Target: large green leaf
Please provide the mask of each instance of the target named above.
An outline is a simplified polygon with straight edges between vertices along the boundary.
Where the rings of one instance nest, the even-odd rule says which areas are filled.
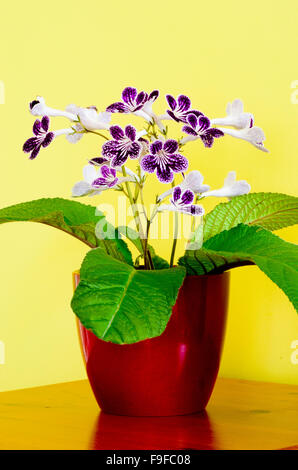
[[[230,202],[217,205],[212,211],[205,216],[204,221],[204,239],[205,241],[223,231],[228,230],[236,226],[240,223],[251,225],[259,225],[266,229],[271,231],[275,230],[298,223],[298,198],[293,196],[277,193],[251,193],[233,198]]]
[[[238,226],[227,231],[222,232],[204,243],[202,249],[198,250],[188,250],[185,254],[179,261],[179,265],[185,266],[188,274],[196,274],[219,273],[231,268],[248,264],[255,264],[274,282],[284,291],[297,310],[298,306],[298,246],[283,240],[269,231],[257,226],[248,226],[240,223]]]
[[[45,198],[23,203],[0,209],[0,224],[16,221],[28,221],[42,223],[59,229],[77,238],[92,248],[100,245],[107,253],[116,258],[132,264],[132,260],[131,255],[124,241],[118,238],[118,233],[114,231],[115,238],[111,239],[106,239],[99,237],[99,233],[110,227],[103,214],[94,207],[89,205],[82,204],[76,201],[68,200],[61,198]],[[97,237],[95,231],[97,224],[99,224],[101,229],[97,231]]]
[[[127,344],[158,336],[163,332],[167,324],[177,297],[178,292],[185,276],[185,269],[181,267],[152,271],[137,270],[130,266],[114,259],[106,254],[100,247],[89,252],[84,259],[80,272],[80,282],[74,294],[72,302],[72,309],[86,328],[92,330],[96,336],[106,341],[122,344]]]

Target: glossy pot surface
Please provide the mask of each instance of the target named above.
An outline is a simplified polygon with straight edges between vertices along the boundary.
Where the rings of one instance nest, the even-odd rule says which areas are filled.
[[[169,322],[162,336],[127,345],[120,345],[102,341],[78,322],[80,339],[88,377],[96,399],[102,411],[112,414],[134,416],[165,416],[189,414],[204,410],[211,395],[218,372],[224,336],[227,310],[229,285],[229,272],[218,275],[190,276],[186,277],[181,288]],[[74,272],[74,282],[75,288],[79,281],[79,274]]]

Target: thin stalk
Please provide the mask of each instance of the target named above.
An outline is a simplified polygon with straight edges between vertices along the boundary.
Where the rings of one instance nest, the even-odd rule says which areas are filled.
[[[172,248],[170,262],[170,267],[173,267],[174,260],[177,243],[178,231],[178,212],[175,212],[174,230],[174,236]]]
[[[142,246],[143,251],[145,268],[149,268],[150,270],[150,262],[148,262],[148,258],[146,255],[146,242],[144,239],[144,234],[140,218],[139,213],[135,208],[135,202],[136,202],[133,197],[130,186],[128,182],[125,182],[126,189],[128,196],[132,209],[137,231],[139,234]],[[127,174],[123,165],[122,170],[123,176],[126,178]]]
[[[174,235],[173,241],[171,254],[170,263],[170,267],[173,267],[175,253],[177,244],[178,230],[178,214],[179,213],[175,212],[174,227],[174,232],[173,237]],[[172,188],[176,187],[175,186],[175,181],[173,181],[172,184]]]
[[[109,138],[98,132],[89,130],[86,129],[87,133],[90,133],[95,134],[105,139],[105,140],[109,140]]]
[[[150,250],[148,250],[148,245],[149,233],[151,222],[152,221],[148,218],[147,213],[145,207],[144,199],[143,194],[143,186],[141,185],[139,185],[140,191],[141,204],[142,204],[144,210],[144,214],[146,218],[146,232],[144,248],[145,249],[144,258],[145,256],[148,260],[149,267],[150,269],[154,269],[154,267],[151,255]]]

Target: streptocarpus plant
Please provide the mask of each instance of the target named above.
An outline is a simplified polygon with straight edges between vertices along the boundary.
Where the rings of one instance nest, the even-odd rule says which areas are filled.
[[[64,112],[48,107],[41,96],[29,105],[31,114],[40,117],[33,124],[33,136],[26,141],[22,149],[33,159],[58,136],[63,135],[73,144],[91,132],[102,139],[101,153],[90,159],[83,169],[83,179],[73,185],[72,197],[99,196],[103,191],[115,190],[123,193],[128,199],[134,216],[135,228],[122,226],[115,229],[95,207],[60,198],[42,199],[16,205],[0,210],[0,223],[15,221],[32,221],[51,225],[73,235],[91,248],[84,260],[80,272],[80,281],[72,301],[72,308],[84,326],[106,341],[123,344],[132,343],[160,335],[166,327],[185,275],[218,274],[235,267],[255,264],[286,293],[296,309],[298,305],[297,285],[298,279],[298,247],[283,240],[270,232],[298,222],[298,198],[278,193],[250,193],[250,185],[245,181],[237,181],[235,171],[228,172],[222,188],[211,190],[198,170],[188,172],[187,142],[197,140],[199,149],[208,151],[216,141],[227,135],[247,141],[265,153],[263,130],[254,126],[254,116],[244,111],[240,99],[228,104],[226,117],[211,120],[202,112],[192,107],[190,99],[186,95],[166,96],[168,106],[165,114],[157,115],[153,110],[153,105],[159,95],[157,89],[148,94],[128,86],[122,93],[122,100],[110,105],[100,114],[94,106],[83,108],[70,104]],[[175,228],[169,262],[159,257],[149,242],[150,228],[158,212],[170,211],[175,213]],[[185,253],[174,268],[179,218],[179,213],[192,217],[192,231],[187,244]],[[143,191],[152,178],[158,178],[162,188],[150,214],[145,209]],[[137,129],[129,123],[123,128],[111,121],[115,113],[140,116],[146,124]],[[228,202],[219,204],[209,213],[204,215],[204,201],[206,197],[228,198]],[[50,117],[64,116],[71,122],[68,128],[57,130],[50,129]],[[184,135],[178,140],[169,135],[167,121],[175,121]],[[139,255],[134,259],[122,235],[138,249]]]

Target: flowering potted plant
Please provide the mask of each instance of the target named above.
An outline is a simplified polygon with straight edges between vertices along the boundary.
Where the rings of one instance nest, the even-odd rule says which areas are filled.
[[[90,247],[79,272],[74,273],[75,289],[71,305],[77,318],[88,376],[99,405],[105,412],[130,415],[168,415],[192,413],[203,409],[207,403],[217,376],[224,333],[228,294],[229,270],[235,267],[255,264],[286,293],[297,309],[298,247],[279,238],[271,231],[298,223],[298,198],[280,193],[250,193],[250,185],[245,181],[237,181],[234,170],[228,173],[222,188],[213,190],[203,182],[203,177],[199,171],[188,172],[187,142],[197,140],[201,148],[211,148],[215,141],[229,135],[249,142],[265,153],[263,130],[254,126],[253,115],[244,111],[242,102],[237,99],[228,104],[226,117],[211,120],[202,112],[192,107],[190,99],[186,95],[166,96],[168,107],[164,115],[156,115],[152,107],[160,93],[156,90],[148,94],[128,86],[122,93],[122,100],[112,104],[99,113],[94,106],[83,108],[71,104],[63,111],[48,107],[41,96],[30,103],[30,114],[40,117],[33,124],[33,136],[25,142],[23,149],[32,160],[58,136],[65,135],[70,142],[75,143],[88,133],[97,134],[103,141],[101,152],[83,167],[83,179],[73,186],[72,197],[97,196],[108,190],[120,191],[128,200],[134,217],[135,228],[124,226],[114,228],[97,208],[77,201],[58,198],[36,200],[0,209],[0,222],[31,221],[51,225],[77,238]],[[174,230],[170,260],[159,257],[149,242],[151,226],[158,214],[165,211],[174,212]],[[179,213],[191,217],[191,231],[184,255],[177,260],[176,253]],[[152,178],[158,178],[162,188],[150,213],[144,205],[144,189]],[[115,113],[132,114],[144,119],[145,124],[139,131],[129,123],[124,128],[110,122]],[[206,197],[224,197],[229,199],[205,215],[203,205]],[[58,130],[50,129],[50,117],[63,116],[70,120],[69,128]],[[167,121],[173,121],[182,127],[183,136],[177,140],[169,136]],[[130,242],[139,251],[134,260],[129,247]]]

